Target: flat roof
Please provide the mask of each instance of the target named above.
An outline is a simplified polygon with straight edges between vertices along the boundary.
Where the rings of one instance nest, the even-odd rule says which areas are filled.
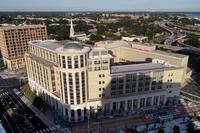
[[[153,71],[164,70],[166,68],[174,68],[176,67],[168,66],[164,65],[155,63],[147,63],[143,64],[138,64],[126,65],[112,66],[111,69],[111,74],[115,74],[128,72],[132,72],[136,71],[134,72],[147,71]]]
[[[172,56],[176,57],[181,58],[187,57],[187,55],[179,54],[165,51],[155,50],[156,51],[152,51],[158,54],[167,55],[168,56]]]
[[[55,40],[46,40],[44,41],[39,40],[35,41],[32,41],[31,43],[37,46],[52,50],[56,50],[57,48],[64,47],[62,46],[64,45],[59,42]]]
[[[170,52],[157,50],[149,51],[141,50],[133,48],[125,47],[120,47],[124,49],[129,49],[141,52],[146,53],[150,53],[155,54],[168,56],[178,58],[183,58],[187,57],[187,55],[179,54]]]
[[[18,29],[31,28],[42,27],[47,27],[44,25],[39,24],[41,25],[24,25],[12,26],[8,25],[10,26],[4,26],[0,27],[0,29],[5,30]]]
[[[66,40],[62,41],[52,40],[37,40],[29,42],[32,43],[32,44],[37,46],[43,48],[54,51],[55,52],[72,52],[70,53],[77,52],[88,52],[90,50],[90,46],[87,45],[76,41]],[[80,46],[83,48],[78,48]]]

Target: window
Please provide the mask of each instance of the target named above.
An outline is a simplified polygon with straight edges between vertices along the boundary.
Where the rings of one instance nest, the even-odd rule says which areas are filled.
[[[99,84],[101,84],[101,81],[99,81]]]
[[[95,61],[94,64],[100,64],[100,63],[99,59],[98,61]]]
[[[108,70],[108,66],[103,66],[103,70]]]
[[[108,62],[108,60],[103,60],[103,64],[107,64]]]
[[[95,71],[101,70],[100,69],[100,67],[95,67]]]
[[[101,94],[99,94],[99,97],[101,97]]]
[[[74,104],[74,99],[73,86],[73,80],[72,73],[70,73],[68,74],[69,80],[69,84],[70,96],[71,104]]]
[[[72,68],[72,61],[70,56],[67,57],[68,64],[68,68]]]
[[[101,91],[101,88],[99,88],[99,91]]]
[[[62,56],[62,67],[65,68],[66,68],[66,65],[65,56]]]
[[[75,83],[76,90],[76,94],[77,104],[80,104],[80,90],[79,77],[79,73],[77,71],[75,74],[75,81],[76,85]]]
[[[84,64],[83,55],[80,56],[81,67],[84,67]]]
[[[117,94],[115,92],[111,92],[111,96],[113,96]]]
[[[144,107],[145,105],[145,98],[141,98],[140,101],[140,107]]]
[[[157,105],[158,103],[158,99],[159,97],[158,96],[154,96],[153,105]]]
[[[78,56],[75,56],[74,59],[74,68],[78,68],[78,64],[79,66],[78,61]]]
[[[139,100],[135,99],[133,101],[133,107],[136,108],[138,107],[138,101]]]
[[[101,78],[101,75],[99,75],[99,78]]]
[[[85,77],[84,72],[85,71],[81,72],[82,86],[82,90],[83,102],[85,102]]]

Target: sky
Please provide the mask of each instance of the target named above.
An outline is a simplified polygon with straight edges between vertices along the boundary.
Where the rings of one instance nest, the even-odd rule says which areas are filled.
[[[0,11],[200,11],[200,0],[0,0]]]

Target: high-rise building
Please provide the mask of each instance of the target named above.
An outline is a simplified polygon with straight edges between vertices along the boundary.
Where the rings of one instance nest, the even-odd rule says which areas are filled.
[[[168,105],[177,104],[179,101],[180,90],[185,81],[188,57],[188,56],[177,54],[158,51],[148,46],[139,46],[137,43],[138,48],[124,42],[107,42],[97,43],[98,47],[94,46],[91,46],[77,42],[63,41],[48,40],[44,41],[35,41],[29,42],[29,51],[25,56],[29,87],[39,95],[66,120],[70,122],[74,122],[81,121],[87,118],[89,112],[91,117],[93,116],[99,117],[120,114],[124,114],[140,110],[147,111],[152,111],[157,109],[157,107]]]
[[[29,41],[38,40],[47,40],[47,30],[45,25],[28,25],[24,26],[12,26],[0,27],[0,43],[1,51],[3,58],[4,62],[8,69],[13,70],[15,70],[26,67],[25,66],[24,57],[24,53],[28,51],[28,43]]]

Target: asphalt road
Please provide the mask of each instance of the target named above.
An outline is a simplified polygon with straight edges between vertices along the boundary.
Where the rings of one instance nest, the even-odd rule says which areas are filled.
[[[12,109],[13,110],[21,115],[21,116],[26,117],[27,120],[32,124],[34,128],[29,132],[36,132],[43,129],[46,129],[47,127],[32,111],[20,98],[13,90],[9,90],[7,91],[1,91],[1,97],[4,98],[9,105]],[[13,120],[8,114],[5,109],[4,110],[2,104],[0,107],[0,117],[2,120],[2,122],[8,133],[18,133],[19,131],[16,125],[17,125]],[[12,131],[13,129],[14,131],[14,132]],[[3,117],[2,115],[3,113]]]
[[[9,115],[3,106],[1,102],[0,105],[0,118],[3,124],[3,126],[4,126],[7,133],[20,133],[15,123]]]

